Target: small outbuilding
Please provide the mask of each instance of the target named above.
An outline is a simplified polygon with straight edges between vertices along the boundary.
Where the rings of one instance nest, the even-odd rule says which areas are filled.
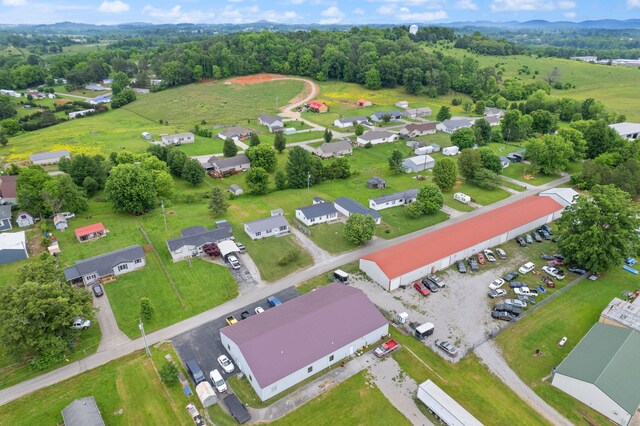
[[[65,150],[58,150],[60,151],[48,152],[43,152],[30,155],[30,159],[33,164],[44,165],[56,164],[63,158],[71,158],[69,151]]]
[[[77,239],[80,243],[92,241],[96,240],[103,237],[107,236],[108,230],[104,226],[102,222],[97,223],[78,228],[77,227],[74,231]]]
[[[209,382],[205,380],[197,385],[195,389],[199,400],[204,408],[206,408],[217,403],[218,399],[215,392],[213,388]]]
[[[25,230],[12,233],[6,232],[0,233],[0,264],[5,264],[10,263],[28,258],[29,256],[27,246],[28,248]]]
[[[429,169],[433,168],[435,164],[435,160],[430,156],[425,154],[426,155],[420,155],[408,158],[403,160],[402,165],[402,169],[407,173],[415,173],[423,171]]]
[[[24,211],[20,212],[19,212],[16,218],[16,222],[20,228],[25,227],[31,226],[35,224],[35,218],[30,213]]]
[[[74,400],[71,404],[67,405],[61,412],[63,420],[64,426],[104,426],[105,424],[95,400],[93,396],[83,398]]]
[[[12,229],[12,214],[10,205],[0,205],[0,231],[6,231]]]
[[[450,146],[442,149],[442,154],[448,156],[452,156],[456,155],[460,153],[460,150],[458,146]]]
[[[372,106],[372,102],[368,100],[363,99],[359,99],[357,102],[357,106],[360,107],[365,107]]]
[[[409,105],[408,101],[399,101],[394,105],[399,108],[407,109]]]
[[[234,195],[234,196],[238,196],[244,193],[243,189],[238,185],[237,184],[233,184],[228,187],[227,191]]]
[[[67,220],[62,213],[57,213],[59,214],[54,215],[53,219],[54,227],[58,230],[60,231],[64,231],[68,226],[68,224]]]
[[[375,189],[379,189],[386,188],[386,181],[378,176],[374,176],[368,180],[366,184],[367,187],[370,188]]]

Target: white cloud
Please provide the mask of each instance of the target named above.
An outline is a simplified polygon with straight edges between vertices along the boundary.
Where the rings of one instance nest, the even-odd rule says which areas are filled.
[[[321,12],[322,19],[318,22],[321,24],[336,24],[341,23],[345,15],[339,8],[335,6],[331,6]]]
[[[363,15],[365,14],[365,10],[361,8],[357,8],[352,11],[352,12],[357,15]]]
[[[291,4],[298,5],[303,4],[305,0],[289,0],[290,5]]]
[[[455,3],[455,7],[459,9],[473,10],[477,10],[478,8],[477,4],[475,3],[471,0],[460,0]]]
[[[506,11],[547,11],[554,10],[555,6],[553,2],[544,0],[493,0],[491,6],[491,10],[495,12]]]
[[[432,21],[443,20],[448,18],[448,14],[444,11],[438,11],[434,12],[414,13],[409,13],[396,15],[396,18],[401,21],[424,22]]]
[[[294,11],[280,11],[268,10],[261,13],[261,19],[266,20],[272,22],[284,23],[293,22],[299,22],[302,18]]]
[[[106,0],[101,3],[98,9],[99,12],[108,13],[119,13],[129,11],[130,7],[127,3],[125,3],[120,0],[110,1]]]
[[[576,7],[576,3],[573,1],[562,1],[558,2],[558,8],[563,9],[573,9]]]
[[[376,9],[376,12],[381,15],[392,15],[398,13],[397,5],[395,4],[384,4]]]
[[[143,13],[155,18],[159,21],[174,23],[196,23],[211,22],[216,15],[216,14],[212,12],[196,10],[190,11],[183,11],[182,6],[181,5],[177,5],[170,9],[164,9],[156,8],[147,4],[143,9]]]
[[[2,3],[6,6],[10,6],[14,7],[23,6],[27,4],[27,1],[25,0],[3,0]]]
[[[153,7],[154,6],[146,5],[143,9],[143,13],[147,14],[150,16],[158,18],[176,18],[180,16],[182,12],[181,9],[182,9],[180,5],[176,5],[171,9],[166,10]]]
[[[640,0],[627,0],[627,4],[629,8],[640,8]]]
[[[564,12],[564,17],[568,19],[575,19],[577,15],[576,14],[575,12],[566,12],[565,14]]]

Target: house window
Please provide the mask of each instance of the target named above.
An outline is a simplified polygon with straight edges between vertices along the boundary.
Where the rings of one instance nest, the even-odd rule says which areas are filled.
[[[329,358],[329,362],[332,362],[334,359],[334,355],[330,355]]]
[[[281,231],[285,231],[287,230],[287,226],[282,226],[278,229]]]
[[[272,229],[267,229],[269,230],[266,230],[267,235],[268,234],[272,233]]]
[[[128,265],[126,264],[120,264],[122,265],[118,265],[118,271],[128,270],[126,269],[128,269]]]
[[[135,259],[134,263],[137,264],[138,264],[142,263],[142,259],[140,258],[136,259]]]
[[[228,350],[230,350],[230,345],[228,345]]]
[[[273,385],[275,386],[272,386],[271,391],[275,392],[276,390],[277,392],[277,385]]]
[[[89,281],[96,279],[96,274],[93,274],[86,276],[86,280]]]
[[[249,380],[252,381],[252,377],[253,376],[249,375]]]
[[[309,366],[311,367],[308,367],[307,372],[310,373],[313,371],[313,366]]]
[[[261,234],[261,232],[257,232],[256,231],[255,236],[260,236]]]

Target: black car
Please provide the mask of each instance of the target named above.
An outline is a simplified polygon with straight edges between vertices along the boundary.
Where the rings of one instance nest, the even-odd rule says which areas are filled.
[[[195,360],[190,360],[186,362],[186,367],[192,378],[196,386],[200,383],[206,381],[206,377],[202,371],[198,364]]]
[[[456,263],[457,268],[460,273],[466,273],[467,271],[465,264],[460,260],[459,259]]]
[[[478,271],[479,270],[479,266],[477,261],[473,257],[469,257],[467,260],[467,262],[469,265],[470,269],[474,272]]]
[[[545,230],[541,228],[537,231],[541,236],[543,238],[546,240],[550,240],[551,239],[551,235]]]
[[[439,291],[439,287],[432,281],[429,279],[426,278],[422,280],[422,283],[433,293],[437,292]]]
[[[556,253],[554,253],[553,256],[555,259],[560,260],[564,260],[565,258],[562,254]]]
[[[241,318],[244,319],[248,318],[250,315],[251,314],[247,311],[243,311],[241,314]]]
[[[517,236],[515,240],[517,244],[521,246],[522,247],[526,247],[526,243],[522,236]]]
[[[512,283],[511,281],[509,285],[511,289],[515,288],[520,288],[525,286],[525,284],[521,282],[517,281],[513,281]]]
[[[506,281],[509,282],[510,282],[516,279],[519,275],[517,272],[513,271],[508,273],[502,278]]]
[[[584,268],[573,266],[574,267],[569,267],[567,268],[569,272],[571,272],[575,274],[582,275],[586,274],[587,272]]]
[[[552,260],[556,260],[554,259],[556,258],[551,255],[545,254],[547,253],[542,253],[541,256],[542,259],[545,260],[549,261]]]
[[[507,321],[513,321],[515,318],[515,316],[507,312],[503,311],[501,311],[493,310],[491,314],[494,319],[502,320]]]
[[[536,232],[534,232],[533,235],[534,240],[539,243],[543,242],[542,241],[542,239],[540,235]]]
[[[543,224],[540,228],[544,230],[551,235],[553,235],[553,232],[551,228],[548,224]]]
[[[520,315],[522,311],[520,308],[502,303],[500,304],[496,304],[494,308],[495,311],[500,311],[507,312],[515,316],[519,316]]]
[[[98,283],[97,283],[92,286],[92,288],[93,292],[96,297],[100,297],[103,296],[104,293],[102,288],[100,284]]]

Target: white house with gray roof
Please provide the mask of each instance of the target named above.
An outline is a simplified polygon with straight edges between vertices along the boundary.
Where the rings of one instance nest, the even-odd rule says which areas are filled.
[[[623,123],[610,124],[609,127],[616,131],[620,136],[627,139],[632,141],[638,139],[640,136],[640,123],[622,122]]]
[[[11,206],[9,205],[0,205],[0,231],[6,231],[12,229],[12,220],[11,222],[12,217]]]
[[[474,118],[462,117],[454,117],[451,119],[446,120],[436,125],[437,130],[450,134],[457,130],[461,128],[470,128],[476,120]]]
[[[321,202],[296,209],[295,212],[296,218],[307,226],[309,226],[333,221],[338,219],[338,212],[333,203],[327,202]]]
[[[339,197],[334,201],[334,205],[337,210],[342,214],[348,218],[353,214],[359,214],[372,217],[377,225],[381,224],[382,217],[377,211],[366,207],[352,199],[347,197]]]
[[[314,150],[314,154],[319,157],[324,159],[334,157],[341,157],[345,155],[352,155],[353,151],[353,147],[348,139],[344,139],[339,141],[327,143],[324,143],[319,147]]]
[[[392,207],[395,207],[410,203],[415,201],[419,191],[418,189],[410,189],[398,192],[369,199],[369,208],[377,211]]]
[[[65,279],[74,283],[82,283],[87,285],[115,278],[117,276],[143,268],[146,264],[145,254],[142,246],[138,245],[131,246],[87,259],[79,261],[74,265],[64,268]]]
[[[218,157],[214,156],[210,157],[208,161],[202,164],[205,170],[215,172],[223,175],[242,172],[248,170],[251,165],[250,159],[245,154],[240,154],[233,157]]]
[[[284,216],[280,214],[268,217],[245,223],[244,228],[245,232],[254,240],[274,236],[278,236],[290,233],[289,224]]]
[[[335,119],[333,125],[336,127],[341,128],[345,128],[355,126],[358,124],[365,123],[368,121],[368,118],[363,116],[357,116],[355,117],[350,117]]]
[[[163,145],[179,145],[189,143],[194,143],[195,139],[194,134],[190,132],[184,132],[186,133],[168,134],[162,134],[160,135]]]
[[[59,151],[38,153],[30,155],[30,159],[33,164],[46,165],[55,164],[59,162],[63,158],[71,158],[69,151],[65,150],[61,150]]]
[[[207,230],[202,226],[192,226],[181,231],[181,236],[176,238],[166,240],[168,249],[174,262],[190,258],[201,256],[205,254],[203,248],[206,244],[217,244],[223,241],[232,239],[233,235],[230,227],[218,227],[212,230]]]
[[[356,141],[358,145],[363,146],[369,144],[374,145],[383,143],[392,142],[398,140],[398,135],[392,132],[384,130],[371,130],[366,132],[362,135],[357,137]]]
[[[279,116],[273,116],[266,114],[261,114],[258,119],[258,123],[267,127],[272,132],[279,131],[283,129],[284,125],[283,119]]]
[[[384,111],[375,113],[370,116],[370,120],[374,122],[384,122],[383,118],[385,115],[389,115],[391,117],[391,121],[395,121],[399,120],[403,117],[404,113],[404,112],[395,110],[397,111],[390,111],[386,112]]]

